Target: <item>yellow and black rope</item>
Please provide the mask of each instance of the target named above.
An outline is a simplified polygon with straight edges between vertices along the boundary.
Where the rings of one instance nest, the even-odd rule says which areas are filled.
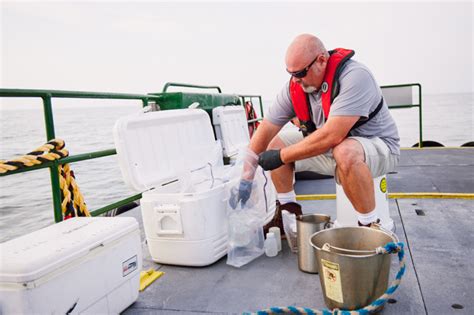
[[[58,139],[54,139],[39,147],[31,152],[30,152],[25,155],[8,161],[0,160],[0,173],[5,173],[19,169],[41,164],[41,163],[55,160],[64,157],[68,156],[68,151],[63,148],[65,144],[63,140]]]
[[[25,168],[66,157],[69,155],[68,151],[64,149],[65,145],[64,141],[60,139],[54,139],[49,141],[45,144],[31,152],[25,155],[8,161],[0,160],[0,173],[5,173],[19,169]],[[63,217],[65,219],[77,216],[90,216],[83,197],[75,180],[74,172],[70,169],[69,164],[65,164],[59,166],[61,197],[62,201],[61,206]]]

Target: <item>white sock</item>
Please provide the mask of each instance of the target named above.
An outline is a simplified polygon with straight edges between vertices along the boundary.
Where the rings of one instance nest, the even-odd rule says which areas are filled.
[[[376,209],[375,209],[371,211],[371,212],[363,214],[361,213],[357,213],[358,220],[361,224],[366,225],[367,225],[373,222],[376,222],[378,218],[378,215]]]
[[[291,191],[286,193],[279,193],[277,194],[277,198],[281,205],[292,202],[296,202],[296,195],[294,190]]]

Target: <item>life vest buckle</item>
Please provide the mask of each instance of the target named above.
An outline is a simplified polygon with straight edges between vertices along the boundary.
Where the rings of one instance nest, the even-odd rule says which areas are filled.
[[[300,132],[302,132],[303,136],[304,137],[308,136],[311,132],[308,131],[308,127],[304,124],[300,124],[299,129]]]

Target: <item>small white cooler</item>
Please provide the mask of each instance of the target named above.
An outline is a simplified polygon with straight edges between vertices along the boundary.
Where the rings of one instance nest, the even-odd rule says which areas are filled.
[[[248,145],[250,138],[248,130],[248,123],[245,114],[245,109],[241,106],[220,106],[213,109],[212,113],[213,115],[213,122],[217,139],[220,140],[223,148],[223,156],[231,158],[236,156],[243,145]]]
[[[390,216],[389,211],[388,194],[387,189],[386,174],[373,179],[374,184],[375,204],[375,209],[380,220],[381,227],[392,232],[394,228],[394,223]],[[336,182],[336,195],[337,217],[334,223],[335,227],[354,226],[358,226],[357,212],[348,198],[345,193],[343,187]]]
[[[122,174],[126,183],[136,191],[142,192],[141,207],[147,243],[152,259],[158,263],[189,266],[205,266],[215,262],[227,253],[227,203],[225,192],[229,185],[237,185],[241,175],[232,175],[232,166],[223,164],[223,151],[220,140],[216,141],[209,115],[201,109],[179,109],[153,112],[123,117],[117,121],[114,130],[114,138]],[[240,128],[228,128],[225,122],[236,123],[235,119],[222,119],[219,134],[224,144],[231,134],[232,147],[248,144],[248,130]],[[268,222],[274,215],[276,195],[272,184],[267,187],[268,205],[264,221]],[[245,126],[247,122],[242,107],[231,106],[219,110],[219,114],[222,118],[228,114],[235,117],[236,110],[241,110],[239,116]]]
[[[134,302],[138,298],[139,279],[142,262],[142,254],[140,236],[137,221],[133,218],[73,218],[6,242],[0,245],[0,314],[118,314]]]

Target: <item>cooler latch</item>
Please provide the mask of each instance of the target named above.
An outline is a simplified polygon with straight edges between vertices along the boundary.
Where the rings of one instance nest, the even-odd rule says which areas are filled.
[[[156,220],[157,228],[157,235],[174,235],[183,234],[183,230],[181,220],[180,209],[179,205],[175,204],[161,204],[154,207],[155,216]]]

